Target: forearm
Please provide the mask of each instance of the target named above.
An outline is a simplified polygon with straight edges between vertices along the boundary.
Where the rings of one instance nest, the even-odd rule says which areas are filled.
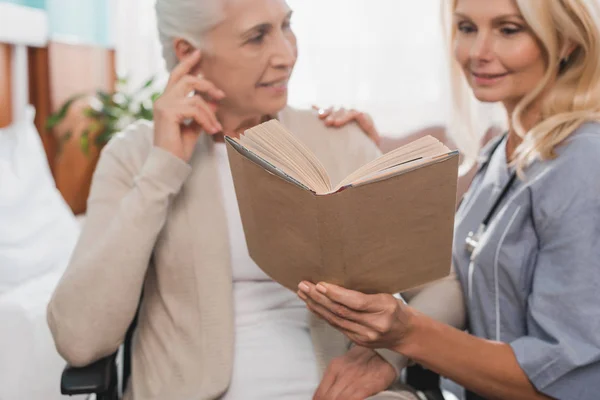
[[[550,399],[535,389],[519,365],[511,348],[508,344],[481,339],[434,320],[416,311],[412,311],[410,331],[404,341],[396,350],[428,368],[489,399],[508,399],[512,400],[525,399]]]
[[[170,199],[178,190],[184,178],[186,168],[180,168],[178,173],[170,174],[171,159],[163,153],[158,152],[151,154],[132,187],[121,192],[117,185],[97,188],[91,197],[87,220],[72,259],[48,306],[48,322],[60,354],[73,365],[85,365],[117,350],[136,311],[150,258],[158,236],[166,220]],[[99,176],[95,184],[103,185],[103,177]]]
[[[463,292],[459,281],[453,268],[447,277],[415,290],[408,292],[403,295],[407,302],[412,308],[429,317],[459,329],[463,329],[465,325],[466,315],[466,311]]]

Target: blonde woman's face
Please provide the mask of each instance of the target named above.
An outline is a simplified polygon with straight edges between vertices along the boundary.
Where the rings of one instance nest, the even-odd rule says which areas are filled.
[[[541,48],[536,38],[529,29],[514,0],[458,0],[454,13],[453,23],[455,31],[454,52],[455,58],[459,62],[476,98],[484,102],[501,102],[514,104],[535,88],[542,78],[546,69],[546,62]]]
[[[226,0],[224,20],[207,34],[208,49],[203,54],[201,69],[203,74],[226,94],[226,98],[222,101],[222,105],[239,114],[258,115],[268,114],[273,115],[286,106],[288,94],[287,85],[297,58],[296,38],[291,28],[291,11],[284,0]]]

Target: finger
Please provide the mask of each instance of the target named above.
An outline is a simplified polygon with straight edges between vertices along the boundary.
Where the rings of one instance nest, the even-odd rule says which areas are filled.
[[[335,121],[343,117],[348,114],[348,111],[344,108],[340,108],[330,113],[330,115],[325,119],[326,125],[330,126],[334,125]]]
[[[320,384],[317,389],[313,398],[313,400],[323,400],[327,399],[326,394],[335,383],[337,377],[337,373],[333,371],[330,365],[326,370]]]
[[[203,100],[200,96],[193,96],[185,100],[185,103],[200,109],[203,110],[210,120],[210,128],[214,129],[220,132],[224,129],[219,122],[213,110],[207,102]]]
[[[361,113],[356,111],[352,111],[346,113],[342,115],[340,115],[334,118],[332,124],[337,127],[340,127],[345,125],[351,122],[358,122],[358,118]],[[361,127],[364,131],[364,127],[361,126]]]
[[[311,284],[307,284],[309,291],[302,291],[308,298],[311,301],[343,319],[360,323],[365,319],[366,314],[364,313],[354,311],[343,305],[330,300],[329,298],[318,291],[315,286]]]
[[[335,382],[329,389],[326,393],[324,397],[328,400],[347,400],[343,397],[340,396],[344,391],[350,384],[350,381],[342,376],[338,376]]]
[[[311,106],[316,110],[320,119],[325,119],[332,113],[333,109],[333,107],[326,108],[321,108],[315,105]]]
[[[356,118],[356,120],[359,125],[368,135],[376,144],[379,144],[381,140],[381,136],[374,125],[372,120],[367,114],[363,113],[359,113]]]
[[[188,96],[192,92],[196,92],[196,94],[205,94],[216,100],[220,100],[225,97],[225,93],[219,89],[211,82],[203,77],[200,77],[188,75],[181,79],[177,84],[173,90],[179,96]]]
[[[343,305],[352,310],[363,312],[373,312],[380,311],[380,309],[375,301],[377,297],[374,295],[368,295],[355,291],[346,289],[339,286],[322,282],[315,287],[318,292],[332,301]]]
[[[194,67],[201,59],[201,50],[197,49],[182,59],[180,63],[175,67],[171,73],[169,80],[167,84],[167,88],[171,87],[181,80],[184,76],[188,75]]]
[[[374,340],[377,336],[373,330],[366,326],[360,324],[340,317],[336,315],[311,299],[301,292],[297,295],[306,303],[309,310],[349,337],[351,336],[355,336],[362,341],[369,341]]]
[[[364,386],[365,382],[354,382],[356,383],[346,386],[345,388],[339,395],[339,399],[348,400],[363,400],[377,393],[369,393]]]
[[[185,105],[180,107],[180,116],[179,121],[183,124],[185,120],[192,118],[203,130],[210,134],[215,134],[219,132],[219,131],[216,127],[212,126],[212,122],[210,118],[203,109],[196,107],[192,105]]]

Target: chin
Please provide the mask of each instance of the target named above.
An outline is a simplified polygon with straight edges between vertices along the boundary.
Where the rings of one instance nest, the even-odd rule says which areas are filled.
[[[273,100],[263,102],[259,105],[260,113],[264,115],[268,115],[275,116],[284,109],[287,105],[287,96],[283,96],[282,98],[276,99],[271,99]]]
[[[497,90],[483,89],[473,89],[473,93],[476,99],[481,102],[488,103],[494,103],[504,101],[507,96],[503,93],[498,92]]]

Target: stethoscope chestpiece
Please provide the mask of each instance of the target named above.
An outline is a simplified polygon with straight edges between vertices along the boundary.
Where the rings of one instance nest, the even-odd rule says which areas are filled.
[[[467,237],[465,240],[465,248],[468,253],[468,254],[472,256],[475,250],[478,246],[479,244],[480,238],[485,229],[485,225],[481,224],[476,232],[470,231],[472,232],[469,232]]]

